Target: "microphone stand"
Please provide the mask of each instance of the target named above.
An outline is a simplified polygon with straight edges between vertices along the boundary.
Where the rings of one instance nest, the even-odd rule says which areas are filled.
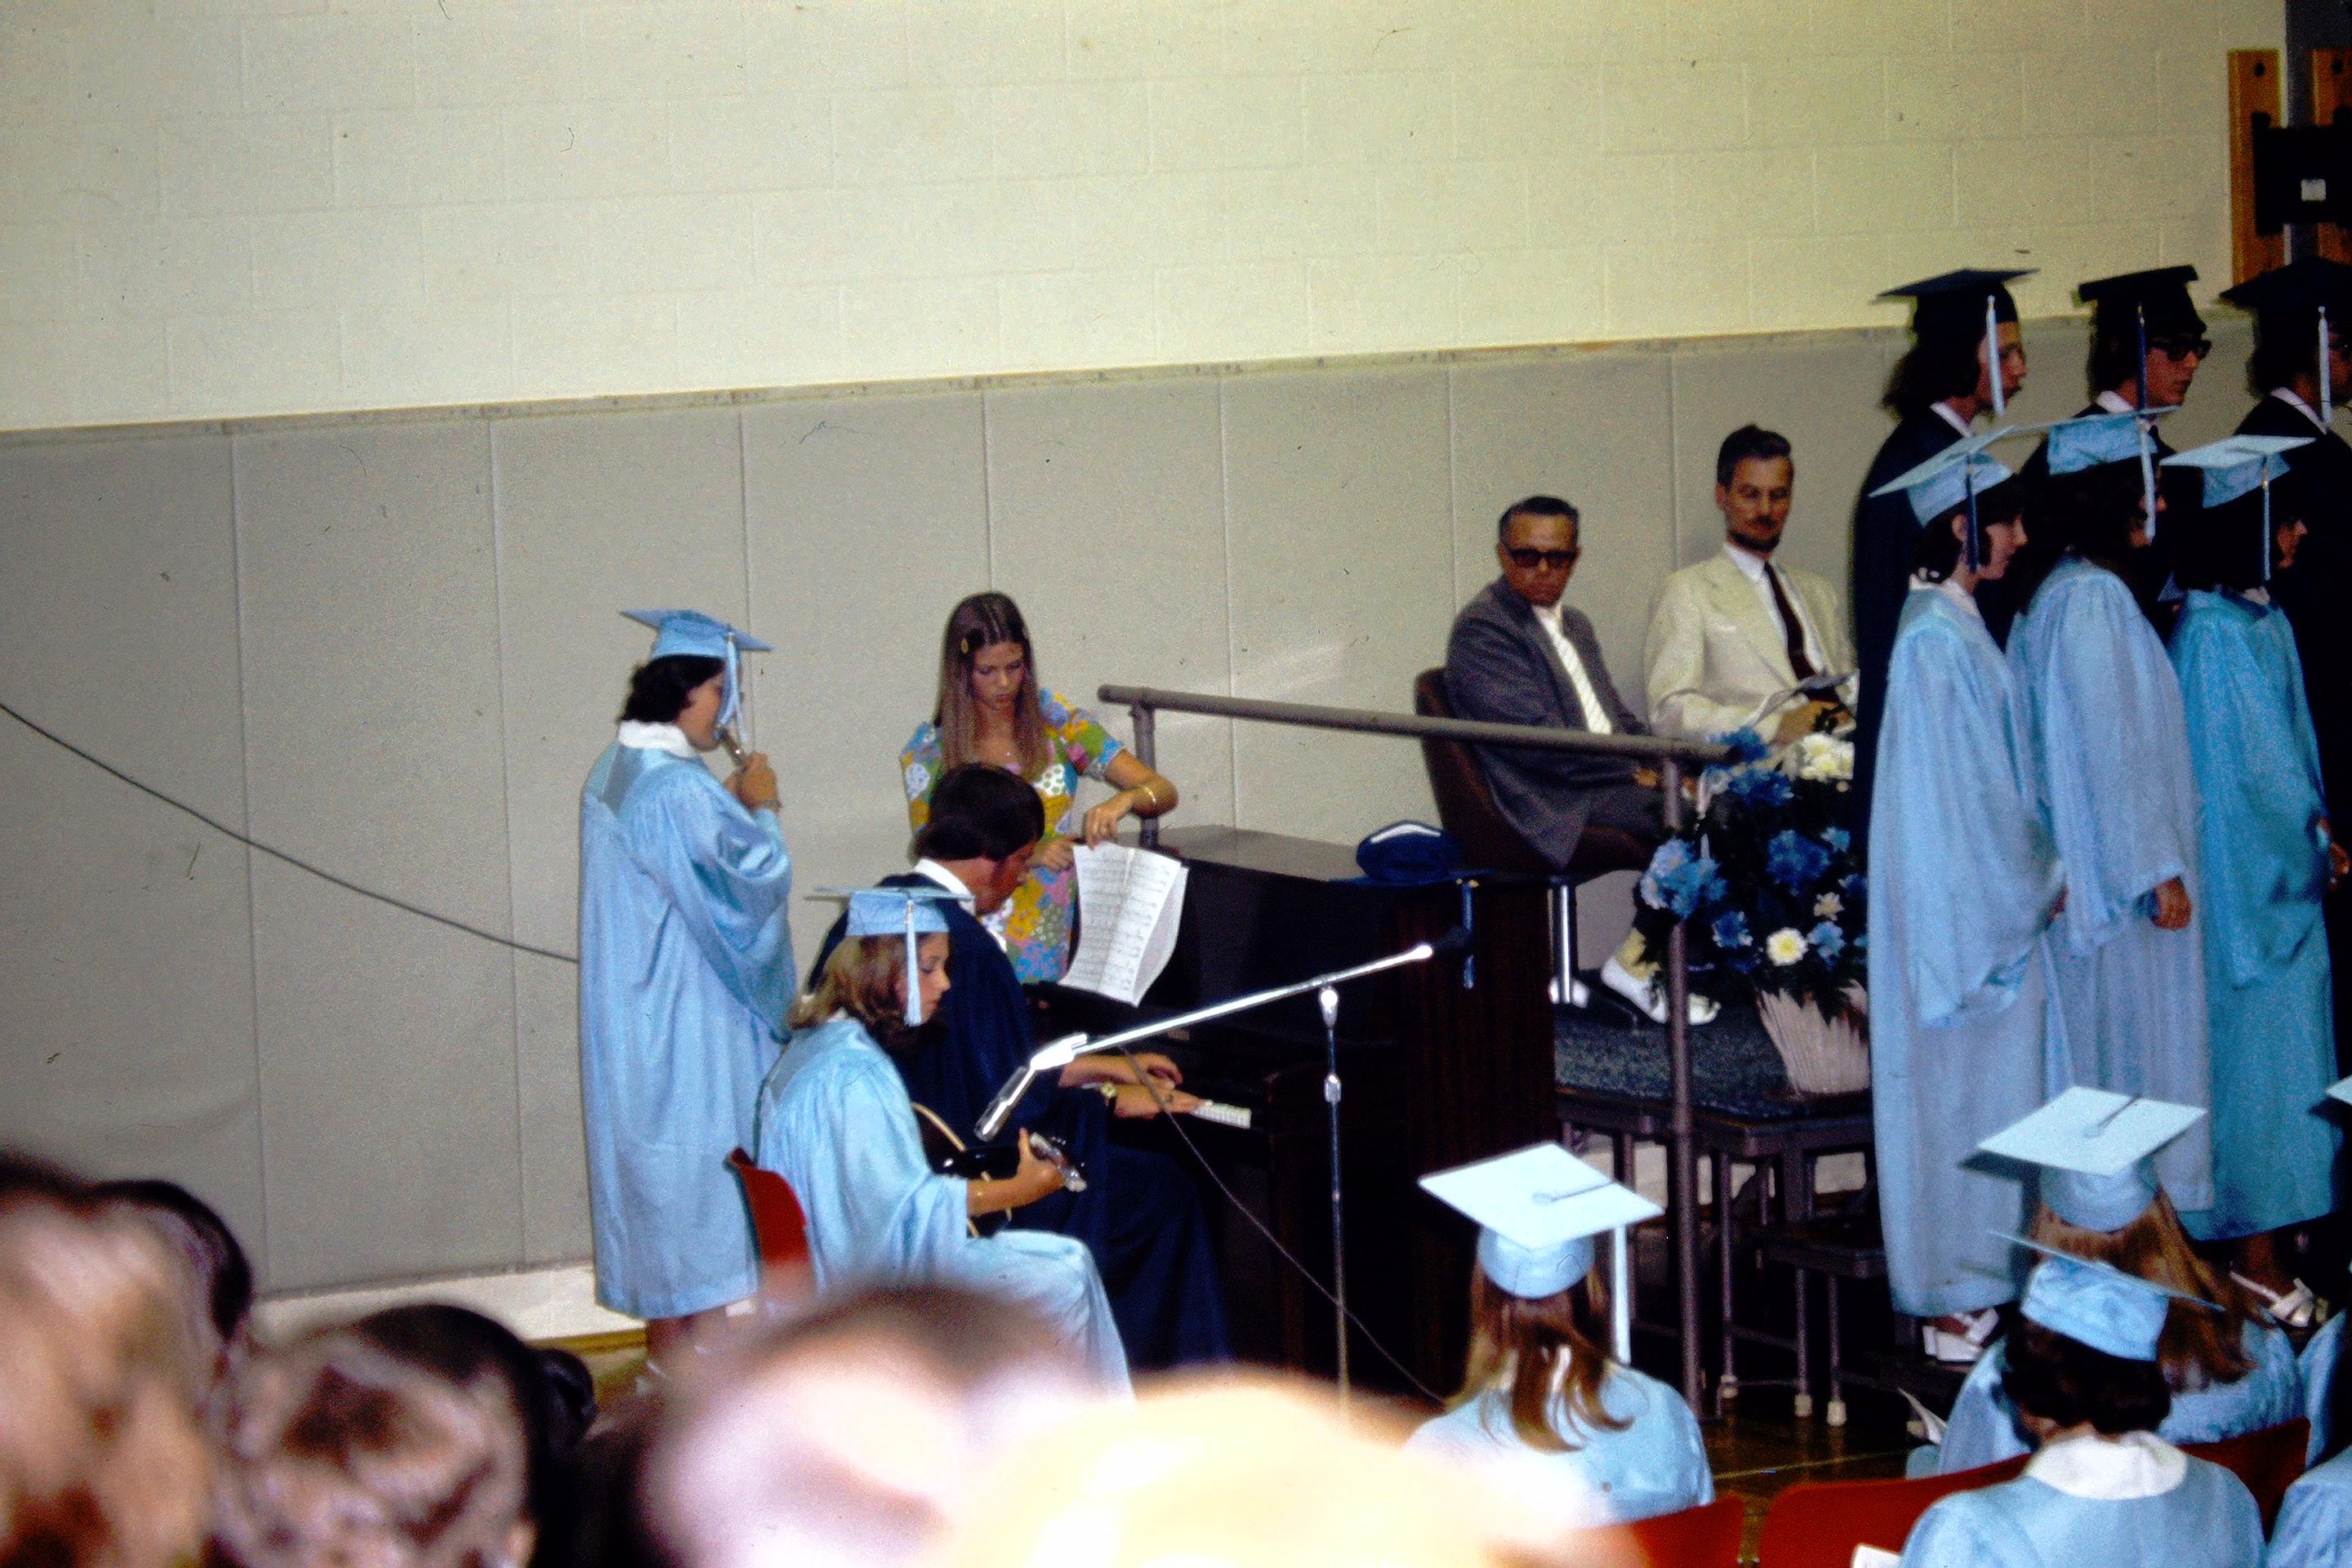
[[[1440,939],[1349,968],[1256,993],[1248,994],[1158,1021],[1139,1026],[1096,1039],[1081,1032],[1066,1036],[1039,1047],[996,1093],[975,1127],[976,1137],[983,1143],[998,1138],[1017,1104],[1042,1074],[1059,1071],[1080,1056],[1118,1049],[1202,1022],[1253,1009],[1311,991],[1318,992],[1325,1036],[1327,1068],[1324,1093],[1328,1110],[1331,1168],[1331,1213],[1338,1378],[1343,1400],[1349,1393],[1349,1358],[1343,1245],[1343,1183],[1340,1163],[1339,1080],[1336,1036],[1339,984],[1391,969],[1429,961],[1440,953],[1467,947],[1469,933],[1459,927]]]

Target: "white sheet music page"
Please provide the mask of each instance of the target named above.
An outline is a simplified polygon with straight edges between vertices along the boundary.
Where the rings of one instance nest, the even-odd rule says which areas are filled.
[[[1115,843],[1076,848],[1081,937],[1062,983],[1134,1005],[1157,979],[1171,957],[1180,921],[1187,868],[1173,858]]]

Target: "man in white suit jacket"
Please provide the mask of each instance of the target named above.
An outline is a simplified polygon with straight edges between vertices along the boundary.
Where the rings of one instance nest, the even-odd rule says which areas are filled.
[[[1745,727],[1771,742],[1785,742],[1812,730],[1822,714],[1852,707],[1855,665],[1843,607],[1834,587],[1819,576],[1771,560],[1787,523],[1793,490],[1793,466],[1786,438],[1751,425],[1731,433],[1719,448],[1715,497],[1726,519],[1726,544],[1717,555],[1669,575],[1650,624],[1645,651],[1646,691],[1651,726],[1658,733],[1704,740]],[[1834,676],[1837,683],[1811,696],[1793,694],[1801,683]]]

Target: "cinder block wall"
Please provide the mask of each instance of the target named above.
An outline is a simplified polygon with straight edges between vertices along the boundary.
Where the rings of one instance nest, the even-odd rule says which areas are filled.
[[[2279,41],[2278,0],[687,0],[652,5],[516,0],[55,0],[0,7],[0,428],[1101,366],[1893,323],[1875,289],[1954,264],[2012,259],[2048,269],[2023,295],[2030,313],[2063,310],[2070,281],[2103,269],[2181,260],[2225,272],[2223,50]]]

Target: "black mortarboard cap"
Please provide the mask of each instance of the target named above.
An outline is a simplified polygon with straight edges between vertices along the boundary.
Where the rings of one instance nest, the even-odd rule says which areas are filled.
[[[1963,268],[1884,290],[1880,299],[1906,298],[1914,300],[1913,331],[1917,336],[1979,336],[1983,333],[1988,300],[1991,301],[1994,317],[1999,321],[2017,321],[2017,308],[2005,285],[2031,274],[2032,269],[2009,270]]]
[[[2352,267],[2319,257],[2305,257],[2259,275],[2221,293],[2223,300],[2261,315],[2311,311],[2324,305],[2336,314],[2352,300]]]
[[[2095,308],[2095,319],[2104,326],[2111,321],[2134,326],[2136,310],[2149,337],[2173,337],[2202,333],[2206,326],[2191,300],[2187,286],[2199,278],[2195,267],[2184,265],[2144,270],[2085,281],[2075,289],[2079,300]]]

